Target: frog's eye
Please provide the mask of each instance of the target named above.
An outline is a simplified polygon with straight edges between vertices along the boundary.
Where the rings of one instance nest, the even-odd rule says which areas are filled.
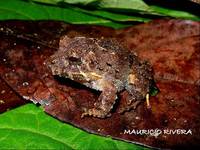
[[[70,64],[73,65],[81,65],[82,63],[81,58],[76,57],[72,56],[68,58]]]

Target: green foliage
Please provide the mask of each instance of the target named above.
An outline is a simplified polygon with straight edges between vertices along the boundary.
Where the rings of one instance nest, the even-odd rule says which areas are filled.
[[[100,17],[114,21],[126,23],[124,22],[132,22],[136,21],[141,22],[147,22],[151,20],[150,18],[146,17],[147,18],[143,17],[131,15],[128,15],[117,13],[107,11],[103,10],[87,10],[76,7],[73,7],[67,6],[68,9],[69,7],[74,10],[78,11],[83,12],[90,15]]]
[[[200,20],[200,16],[198,16],[186,11],[173,9],[161,7],[162,6],[153,5],[149,5],[144,2],[144,0],[73,0],[31,0],[33,1],[42,3],[46,3],[54,5],[65,4],[78,4],[84,6],[92,6],[93,9],[98,10],[98,13],[94,11],[94,14],[96,14],[103,17],[107,16],[109,19],[117,21],[123,21],[125,20],[120,18],[122,14],[125,19],[125,16],[129,19],[131,15],[132,16],[134,21],[145,22],[147,18],[149,20],[153,17],[165,16],[170,17],[195,20]],[[114,12],[118,12],[119,17],[119,19],[116,19],[118,14],[110,15]],[[126,14],[128,13],[129,15],[124,15],[124,13]],[[126,21],[130,21],[131,20],[127,19]],[[120,11],[121,13],[120,15],[119,13]],[[103,13],[103,15],[99,14]],[[140,17],[137,16],[140,15]],[[105,12],[106,9],[106,14]],[[143,18],[145,19],[140,19]]]
[[[127,1],[119,0],[101,0],[100,5],[100,7],[105,8],[112,8],[125,9],[129,9],[142,10],[144,11],[149,9],[148,5],[147,5],[141,0],[125,0]]]
[[[75,4],[88,5],[92,3],[98,2],[100,0],[34,0],[32,1],[39,2],[50,4],[65,3],[71,4]]]
[[[108,26],[115,28],[121,28],[127,26],[127,25],[120,24],[107,19],[101,18],[91,15],[89,15],[78,10],[77,11],[74,9],[69,7],[67,8],[61,8],[53,6],[37,4],[32,2],[29,3],[24,1],[16,0],[9,0],[9,3],[5,1],[0,1],[0,20],[14,19],[29,20],[55,20],[64,21],[68,23],[77,24],[94,24]]]
[[[9,111],[0,115],[0,149],[79,149],[86,150],[90,149],[95,150],[99,149],[120,150],[136,150],[147,149],[136,145],[124,142],[111,139],[112,138],[98,136],[93,134],[90,134],[68,124],[63,123],[44,113],[44,111],[33,104],[28,104],[18,108],[14,110]]]
[[[200,17],[191,13],[184,11],[179,10],[175,10],[167,8],[155,6],[151,6],[151,8],[155,10],[157,12],[163,15],[172,17],[177,18],[189,19],[193,20],[200,21]]]
[[[162,17],[166,16],[170,17],[181,18],[196,20],[200,20],[200,17],[190,13],[182,11],[165,8],[158,6],[150,6],[146,4],[143,0],[125,0],[127,1],[119,0],[33,0],[29,1],[17,0],[9,0],[9,4],[7,1],[0,1],[0,20],[11,19],[37,20],[55,20],[64,21],[68,23],[77,24],[94,24],[108,26],[115,28],[122,28],[128,26],[137,22],[147,22],[151,20],[156,17]],[[82,8],[76,6],[78,6],[85,6]]]
[[[153,85],[150,89],[150,95],[152,96],[156,96],[159,92],[158,86],[157,88],[156,85]]]

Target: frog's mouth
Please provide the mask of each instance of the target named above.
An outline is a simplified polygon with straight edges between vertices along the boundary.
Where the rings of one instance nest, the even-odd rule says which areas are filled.
[[[84,72],[80,70],[79,71],[79,72],[68,73],[70,79],[71,77],[71,79],[76,81],[83,82],[94,81],[99,80],[103,78],[102,76],[94,72]]]

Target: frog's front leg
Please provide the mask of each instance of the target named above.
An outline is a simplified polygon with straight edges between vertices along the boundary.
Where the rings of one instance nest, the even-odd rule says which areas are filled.
[[[90,109],[86,109],[84,113],[83,113],[81,117],[87,116],[91,116],[95,117],[100,118],[110,117],[110,112],[112,109],[116,99],[117,99],[117,90],[113,83],[108,81],[103,81],[98,86],[102,88],[102,92],[99,97],[97,101],[94,105],[94,108]]]

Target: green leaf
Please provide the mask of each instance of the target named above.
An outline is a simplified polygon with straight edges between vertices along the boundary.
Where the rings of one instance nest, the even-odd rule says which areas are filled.
[[[161,14],[172,17],[185,19],[189,19],[193,20],[200,21],[200,17],[191,13],[184,11],[179,10],[175,10],[171,9],[158,6],[154,6],[156,5],[150,7],[152,8],[152,9]]]
[[[44,0],[34,0],[32,1],[43,3],[55,5],[63,7],[61,8],[64,9],[70,9],[75,11],[80,12],[87,14],[91,16],[94,16],[99,18],[106,19],[119,22],[129,22],[133,21],[142,22],[147,22],[151,20],[150,18],[144,16],[144,17],[139,16],[136,14],[127,15],[118,13],[111,12],[103,10],[94,10],[84,9],[77,7],[76,7],[73,5],[68,5],[68,3],[71,3],[67,0],[61,2],[68,2],[66,3],[59,3],[62,1],[49,1],[51,2]],[[81,5],[85,5],[84,2],[85,1],[82,1]],[[75,1],[74,2],[75,4]]]
[[[150,94],[152,96],[156,96],[159,92],[159,90],[157,86],[155,85],[154,85],[152,86],[151,86],[149,95]]]
[[[53,4],[57,4],[62,3],[71,4],[88,5],[92,4],[93,7],[107,9],[118,9],[129,10],[133,10],[140,11],[144,13],[147,12],[153,14],[155,14],[154,10],[149,7],[143,0],[31,0],[33,1],[42,3]],[[96,5],[93,5],[94,4]]]
[[[101,0],[101,3],[99,3],[99,7],[105,9],[109,9],[120,10],[120,9],[125,11],[132,12],[130,11],[135,12],[133,11],[138,12],[144,14],[153,14],[160,15],[158,14],[152,9],[142,0]]]
[[[44,113],[42,109],[37,107],[33,104],[28,104],[18,108],[14,110],[9,111],[0,115],[0,149],[43,149],[80,149],[84,150],[89,149],[94,149],[92,150],[101,149],[117,150],[126,149],[147,149],[140,146],[120,141],[114,140],[110,138],[102,137],[92,134],[86,132],[67,124],[63,123]]]
[[[150,21],[151,19],[144,16],[145,17],[141,17],[134,15],[126,15],[118,13],[115,13],[103,10],[89,10],[83,9],[76,7],[71,7],[71,9],[75,9],[74,10],[83,12],[90,15],[101,17],[115,21],[126,22],[126,21],[131,22],[131,21],[146,22]]]
[[[29,3],[24,1],[16,0],[10,0],[9,3],[4,1],[0,1],[0,20],[13,19],[33,20],[56,20],[63,21],[74,24],[94,24],[108,26],[115,28],[119,28],[127,26],[128,25],[123,25],[109,20],[89,15],[79,11],[75,11],[74,9],[68,8],[61,8],[53,6],[37,4],[35,3]]]
[[[71,4],[77,4],[85,6],[87,5],[91,5],[93,8],[94,9],[100,8],[101,9],[114,10],[118,10],[118,11],[122,10],[128,12],[135,12],[143,14],[153,14],[160,15],[157,13],[152,9],[142,0],[106,0],[32,0],[32,1],[49,4],[54,4],[52,5],[59,4],[64,4],[62,3]]]
[[[55,5],[61,3],[71,4],[88,5],[93,4],[93,9],[97,9],[94,11],[94,15],[95,15],[107,18],[116,21],[129,21],[129,19],[132,21],[139,21],[146,22],[149,17],[160,17],[165,16],[177,18],[188,19],[199,21],[200,20],[200,16],[198,16],[186,11],[173,9],[167,8],[160,6],[154,5],[150,5],[146,4],[144,0],[75,0],[72,4],[71,0],[52,0],[54,1],[46,0],[31,0],[43,3],[49,3]],[[118,16],[114,14],[110,12],[117,12]],[[124,13],[129,13],[129,15],[124,15]],[[137,15],[134,14],[139,14],[140,16],[139,18]],[[120,11],[122,16],[119,15]],[[101,10],[106,10],[108,11],[103,11]]]
[[[32,0],[32,1],[45,3],[50,4],[56,4],[66,2],[64,3],[73,4],[77,4],[88,5],[92,3],[98,2],[100,0]]]

